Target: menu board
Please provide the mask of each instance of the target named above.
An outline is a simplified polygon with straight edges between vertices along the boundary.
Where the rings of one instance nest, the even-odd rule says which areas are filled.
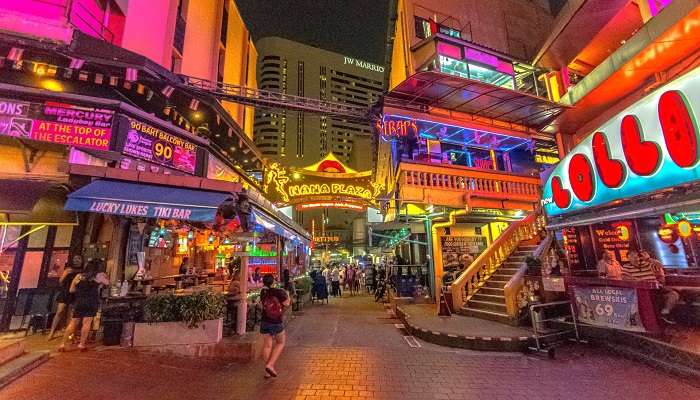
[[[454,269],[459,268],[461,263],[466,267],[467,253],[474,258],[478,257],[487,245],[486,236],[441,236],[440,240],[442,252],[443,264],[443,268],[448,269]]]
[[[625,263],[628,261],[628,253],[630,249],[630,245],[633,240],[634,230],[631,221],[615,221],[613,222],[599,223],[592,226],[593,236],[593,241],[598,258],[601,258],[604,251],[609,251],[613,253],[618,262]]]
[[[51,102],[40,103],[16,101],[0,98],[0,135],[41,141],[65,145],[103,150],[109,150],[114,112],[110,110],[92,108],[63,103]]]
[[[197,163],[197,145],[191,142],[173,135],[155,127],[131,118],[127,118],[127,133],[122,152],[123,154],[189,173],[194,175]]]
[[[583,259],[583,253],[582,248],[577,231],[575,227],[569,227],[562,230],[564,249],[566,253],[570,269],[575,270],[583,269],[585,265]]]

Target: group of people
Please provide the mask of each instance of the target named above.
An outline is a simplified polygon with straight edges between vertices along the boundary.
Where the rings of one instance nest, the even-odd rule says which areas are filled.
[[[87,350],[87,342],[94,318],[99,308],[100,296],[99,292],[100,286],[109,286],[109,280],[104,271],[104,263],[100,260],[90,260],[85,265],[83,257],[79,254],[74,254],[70,264],[65,267],[63,272],[59,279],[60,288],[57,300],[57,310],[53,320],[48,340],[54,340],[60,324],[65,320],[69,321],[64,333],[63,338],[58,350],[65,351],[68,342],[76,333],[80,326],[80,336],[78,349],[82,351]]]
[[[331,266],[327,265],[322,271],[321,274],[330,288],[331,295],[335,297],[342,297],[342,290],[349,290],[350,294],[358,293],[361,286],[364,280],[364,272],[360,270],[357,265],[344,265],[334,264]]]
[[[680,295],[676,290],[665,286],[665,274],[663,266],[661,262],[652,257],[648,251],[632,249],[627,254],[628,262],[622,265],[617,260],[612,252],[606,251],[597,265],[597,270],[600,277],[608,279],[655,281],[661,285],[661,295],[662,299],[661,310],[661,318],[668,323],[674,323],[669,318],[670,312],[680,299]]]

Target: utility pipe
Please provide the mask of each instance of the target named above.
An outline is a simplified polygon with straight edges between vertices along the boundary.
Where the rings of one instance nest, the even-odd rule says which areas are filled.
[[[434,279],[435,284],[434,291],[437,306],[439,312],[440,294],[439,290],[442,286],[443,264],[442,253],[442,249],[439,242],[438,229],[450,227],[455,225],[457,216],[462,216],[467,214],[467,209],[462,209],[460,210],[454,210],[449,214],[448,221],[436,223],[432,225],[431,234],[431,238],[433,253]]]

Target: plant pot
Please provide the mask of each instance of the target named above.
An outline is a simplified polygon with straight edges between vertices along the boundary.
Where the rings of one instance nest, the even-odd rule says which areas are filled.
[[[223,331],[223,319],[202,321],[196,328],[190,328],[183,322],[136,323],[134,326],[133,341],[133,347],[173,345],[212,344],[221,342]]]

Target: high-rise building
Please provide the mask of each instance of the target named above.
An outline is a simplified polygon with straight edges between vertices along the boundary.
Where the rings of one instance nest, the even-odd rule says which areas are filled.
[[[368,108],[376,101],[384,88],[384,67],[351,57],[277,37],[265,37],[255,43],[259,53],[258,80],[260,88],[295,95]],[[254,126],[255,142],[266,157],[278,160],[289,166],[306,166],[318,161],[330,152],[343,162],[358,170],[368,170],[372,168],[373,155],[370,125],[332,117],[299,112],[261,110],[256,110],[256,117]]]

